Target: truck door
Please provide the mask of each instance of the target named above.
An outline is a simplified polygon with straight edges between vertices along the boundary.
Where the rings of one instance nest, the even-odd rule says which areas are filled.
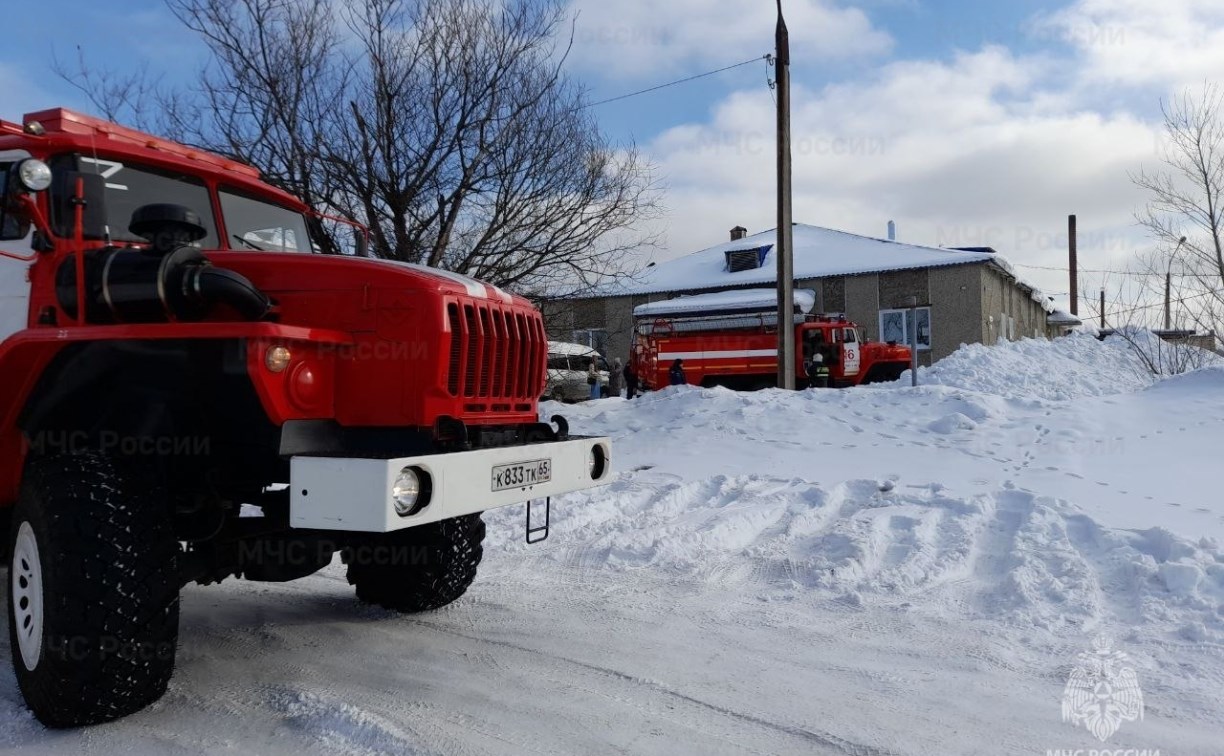
[[[0,213],[0,222],[4,223],[0,231],[0,236],[10,237],[7,241],[0,241],[0,248],[10,255],[0,255],[0,342],[29,326],[30,284],[27,277],[31,262],[27,257],[33,256],[32,234],[28,233],[23,240],[11,238],[20,233],[15,219],[10,213]],[[10,171],[22,158],[28,158],[29,154],[23,151],[7,151],[0,154],[0,181],[6,182],[0,187],[0,194],[10,183]],[[0,198],[1,203],[7,198]]]
[[[860,354],[858,338],[856,329],[849,327],[843,329],[844,336],[842,346],[844,376],[853,376],[858,374],[860,366]]]

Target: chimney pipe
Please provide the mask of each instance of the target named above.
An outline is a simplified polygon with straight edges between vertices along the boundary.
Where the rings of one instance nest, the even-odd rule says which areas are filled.
[[[893,220],[889,220],[887,226],[887,237],[889,241],[896,241],[896,225]]]
[[[1069,285],[1070,310],[1072,315],[1078,315],[1078,277],[1077,254],[1077,222],[1076,215],[1072,214],[1068,216]]]

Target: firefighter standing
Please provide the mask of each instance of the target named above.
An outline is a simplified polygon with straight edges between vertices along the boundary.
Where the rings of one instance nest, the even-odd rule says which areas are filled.
[[[823,356],[820,351],[816,351],[807,365],[807,373],[809,380],[809,386],[817,388],[827,388],[829,380],[829,368],[825,365]]]

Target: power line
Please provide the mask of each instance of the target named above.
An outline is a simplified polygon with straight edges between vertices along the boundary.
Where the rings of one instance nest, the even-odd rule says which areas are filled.
[[[722,68],[691,76],[638,91],[580,106],[578,110],[594,107],[634,97],[703,78],[764,60],[769,61],[772,57],[769,53],[763,56],[754,58]]]
[[[1157,308],[1164,307],[1164,301],[1154,303],[1145,305],[1137,305],[1127,310],[1122,310],[1106,312],[1106,318],[1112,318],[1119,316],[1127,316],[1140,311],[1145,311]],[[1208,296],[1215,296],[1220,297],[1224,292],[1213,290],[1203,292],[1185,297],[1181,297],[1169,300],[1171,304],[1182,304],[1188,301],[1202,298]],[[1090,303],[1095,303],[1095,299],[1091,297],[1085,296],[1080,298]]]
[[[1152,276],[1162,277],[1165,275],[1155,271],[1151,272],[1135,271],[1126,271],[1102,269],[1094,269],[1080,268],[1077,272],[1082,273],[1109,274],[1116,275],[1143,277]],[[1040,270],[1069,273],[1070,269],[1066,267],[1031,265],[1033,264],[1010,263],[1017,267]],[[1171,276],[1193,277],[1198,274],[1184,272],[1172,272]]]

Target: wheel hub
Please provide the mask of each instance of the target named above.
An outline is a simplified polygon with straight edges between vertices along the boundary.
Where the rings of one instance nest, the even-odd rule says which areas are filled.
[[[27,670],[32,671],[36,668],[41,656],[44,618],[43,605],[43,584],[38,546],[33,530],[28,522],[23,522],[19,528],[12,556],[10,571],[13,620],[15,624],[20,655]]]

